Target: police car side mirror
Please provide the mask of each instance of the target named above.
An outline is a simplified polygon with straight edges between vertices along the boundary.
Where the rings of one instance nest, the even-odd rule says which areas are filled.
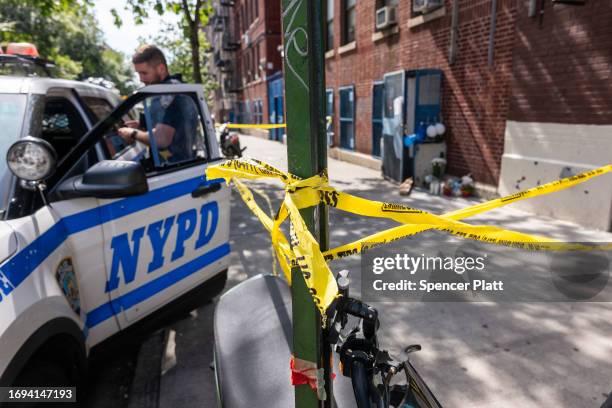
[[[77,176],[64,181],[58,187],[54,193],[52,200],[57,200],[84,197],[107,198],[118,198],[144,194],[148,192],[148,185],[144,168],[139,163],[130,161],[110,160],[104,160],[94,165],[81,176]]]
[[[41,182],[51,176],[55,172],[57,161],[57,154],[51,144],[42,139],[30,136],[27,136],[17,141],[11,145],[7,152],[6,161],[11,172],[18,178],[26,182],[34,185]]]

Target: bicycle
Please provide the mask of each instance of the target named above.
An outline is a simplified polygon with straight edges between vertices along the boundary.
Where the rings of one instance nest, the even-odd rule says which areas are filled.
[[[327,336],[327,341],[334,346],[340,360],[340,369],[343,375],[350,378],[358,408],[441,408],[440,404],[408,359],[400,362],[393,359],[387,351],[379,348],[377,334],[380,324],[377,310],[359,300],[350,297],[348,271],[338,272],[337,279],[340,296],[330,310],[329,316],[331,324]],[[348,322],[348,316],[357,317],[361,322],[345,337],[341,334]],[[405,373],[406,383],[390,385],[394,376],[401,372]],[[409,345],[404,351],[409,354],[421,350],[421,345]]]

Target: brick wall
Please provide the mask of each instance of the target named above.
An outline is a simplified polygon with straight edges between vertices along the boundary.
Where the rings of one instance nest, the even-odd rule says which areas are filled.
[[[556,5],[546,2],[542,22],[539,17],[531,18],[527,17],[527,6],[525,2],[520,2],[517,29],[517,41],[514,53],[513,75],[509,119],[524,122],[546,122],[576,124],[612,124],[612,0],[588,0],[584,6]]]
[[[326,79],[328,88],[334,88],[335,107],[335,117],[339,117],[338,86],[355,85],[356,109],[356,150],[365,153],[370,153],[372,148],[372,91],[373,81],[382,79],[384,74],[402,69],[438,68],[444,71],[442,116],[447,127],[449,173],[461,175],[471,172],[477,181],[490,184],[497,184],[503,147],[505,123],[508,111],[509,82],[512,70],[512,51],[518,4],[518,0],[498,0],[494,66],[490,68],[487,62],[491,7],[491,0],[467,0],[460,3],[457,59],[454,65],[448,65],[448,51],[450,43],[451,14],[452,2],[446,1],[444,16],[409,29],[407,22],[411,18],[410,1],[400,0],[398,11],[399,33],[374,42],[372,36],[374,32],[375,1],[357,2],[357,24],[356,49],[347,53],[339,54],[338,49],[341,30],[341,12],[340,1],[335,2],[334,22],[335,54],[326,60]],[[339,138],[338,120],[334,122],[335,134]]]
[[[241,40],[241,47],[236,56],[239,62],[241,76],[245,77],[243,68],[246,63],[246,54],[250,53],[250,58],[255,58],[255,67],[258,71],[259,79],[254,79],[243,81],[243,90],[238,96],[239,101],[248,101],[261,100],[263,109],[262,117],[264,124],[268,122],[269,113],[268,106],[267,76],[271,75],[282,68],[282,60],[278,48],[281,43],[281,13],[280,0],[240,0],[235,3],[234,12],[238,15],[246,14],[246,9],[257,4],[259,17],[250,23],[239,25],[239,39],[246,32],[249,38],[249,45]],[[263,69],[259,68],[259,62],[263,59],[267,61]],[[252,51],[257,47],[258,53]],[[269,62],[272,66],[268,67]]]

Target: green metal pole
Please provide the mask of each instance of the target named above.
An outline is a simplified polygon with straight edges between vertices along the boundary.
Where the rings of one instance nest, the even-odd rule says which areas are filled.
[[[323,24],[323,0],[282,0],[283,26],[284,67],[287,135],[287,150],[289,171],[299,177],[306,178],[317,174],[327,168],[327,146],[325,126],[325,78]],[[321,325],[321,317],[314,303],[299,269],[295,267],[292,271],[293,354],[297,358],[316,363],[319,368],[324,368],[327,399],[323,404],[318,401],[316,393],[307,385],[297,386],[295,390],[295,408],[331,407],[332,395],[330,375],[330,350],[323,340]],[[318,240],[322,250],[328,248],[328,217],[326,208],[321,204],[319,208],[302,209],[301,213],[309,229]]]

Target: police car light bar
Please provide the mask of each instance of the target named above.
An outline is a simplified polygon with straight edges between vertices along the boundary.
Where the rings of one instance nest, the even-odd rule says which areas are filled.
[[[20,55],[34,57],[39,57],[39,54],[35,45],[34,44],[22,42],[23,43],[9,43],[7,46],[6,54],[15,55]]]

